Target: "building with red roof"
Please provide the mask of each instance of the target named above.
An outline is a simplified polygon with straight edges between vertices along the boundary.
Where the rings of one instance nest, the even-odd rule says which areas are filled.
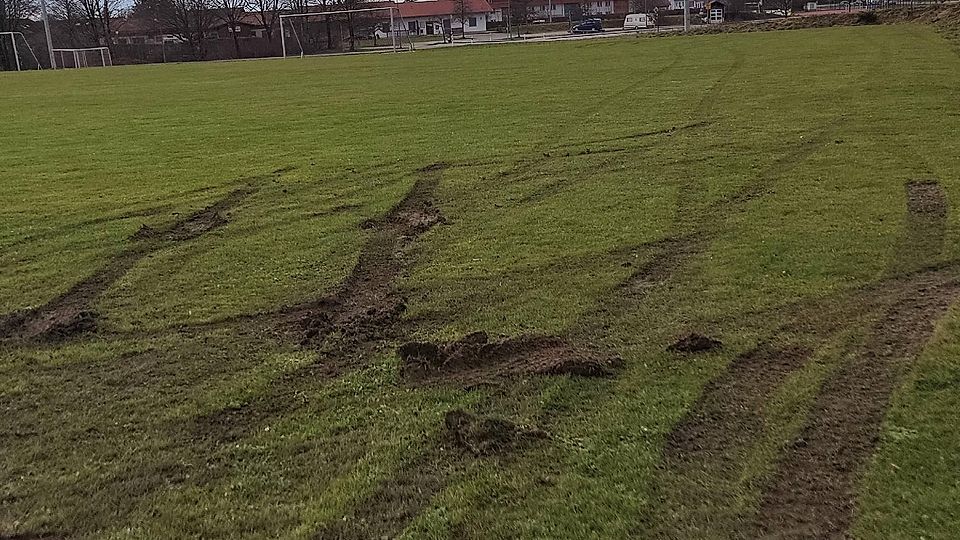
[[[454,31],[460,32],[461,28],[466,33],[487,31],[487,23],[495,12],[488,0],[464,0],[464,20],[462,26],[457,13],[458,0],[425,0],[394,3],[390,2],[379,3],[379,5],[396,7],[399,20],[394,19],[394,30],[412,35],[440,35]]]

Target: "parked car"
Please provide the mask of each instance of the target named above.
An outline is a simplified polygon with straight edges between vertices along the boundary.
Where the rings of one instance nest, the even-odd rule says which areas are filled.
[[[572,30],[573,33],[597,33],[603,31],[601,19],[587,19],[574,26]]]
[[[637,30],[653,26],[653,21],[647,14],[628,14],[625,18],[623,26],[624,30]]]

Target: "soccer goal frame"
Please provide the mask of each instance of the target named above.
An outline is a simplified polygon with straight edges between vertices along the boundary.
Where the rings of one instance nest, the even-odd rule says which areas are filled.
[[[20,60],[20,54],[17,45],[17,36],[19,36],[23,41],[26,51],[29,52],[37,66],[38,70],[42,69],[42,67],[28,42],[22,32],[0,32],[0,40],[4,37],[9,37],[15,65],[17,71],[22,71],[22,64]]]
[[[72,54],[74,63],[72,67],[76,69],[91,67],[86,53],[93,52],[99,53],[101,61],[101,65],[96,67],[103,67],[112,66],[112,58],[108,47],[91,47],[89,48],[55,48],[51,50],[56,56],[58,67],[66,69],[67,67],[64,58],[64,54]]]
[[[285,14],[279,15],[279,24],[283,57],[288,58],[287,50],[286,35],[284,29],[284,21],[287,19],[308,17],[326,16],[353,13],[360,13],[382,11],[388,11],[390,19],[390,33],[392,41],[392,48],[393,52],[400,52],[401,46],[398,41],[397,34],[394,30],[394,23],[395,19],[399,19],[403,25],[403,20],[398,7],[390,6],[387,7],[363,8],[333,11],[303,13]],[[290,27],[297,41],[300,51],[299,57],[304,58],[304,48],[299,36],[296,32],[295,28],[291,23]]]

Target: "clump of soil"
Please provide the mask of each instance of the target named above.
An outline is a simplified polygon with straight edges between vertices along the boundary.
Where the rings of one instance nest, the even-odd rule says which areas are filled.
[[[495,341],[491,341],[485,332],[474,332],[452,343],[408,342],[398,349],[403,377],[411,381],[438,381],[458,383],[469,386],[517,375],[566,375],[588,377],[606,377],[614,375],[616,369],[622,366],[622,360],[619,356],[572,344],[561,338],[523,336]]]
[[[547,438],[549,434],[537,428],[520,426],[505,419],[479,416],[472,414],[461,409],[455,409],[447,413],[445,417],[445,430],[455,445],[468,451],[477,456],[487,456],[507,452],[528,441]]]
[[[722,342],[716,339],[694,332],[682,337],[668,347],[666,351],[678,353],[694,353],[707,352],[722,348]]]
[[[43,334],[46,339],[54,341],[61,340],[84,334],[96,332],[98,324],[99,314],[91,310],[83,310],[66,320],[62,321],[58,321],[47,328]]]

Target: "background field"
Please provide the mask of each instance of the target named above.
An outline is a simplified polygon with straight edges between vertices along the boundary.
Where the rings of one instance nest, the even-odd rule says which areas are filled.
[[[123,253],[142,224],[159,228],[242,187],[255,189],[221,228],[144,256],[96,300],[101,326],[95,335],[58,343],[0,343],[0,533],[82,537],[380,537],[736,537],[762,504],[762,485],[774,472],[778,451],[796,438],[821,383],[837,370],[874,315],[844,312],[846,294],[960,255],[956,212],[946,212],[936,252],[911,253],[905,184],[936,180],[952,210],[960,199],[960,60],[953,45],[926,26],[899,26],[471,48],[401,55],[136,67],[71,72],[0,74],[0,314],[42,305]],[[190,426],[220,411],[266,402],[284,376],[314,362],[318,353],[276,333],[222,322],[324,297],[349,274],[371,233],[360,225],[391,210],[430,163],[445,163],[434,198],[446,220],[410,245],[410,265],[396,284],[407,299],[406,326],[418,340],[450,340],[479,329],[495,335],[563,335],[620,353],[626,366],[614,379],[528,376],[471,390],[405,384],[390,340],[336,380],[297,377],[291,405],[231,441],[209,441]],[[874,456],[859,484],[854,534],[865,537],[946,537],[960,528],[960,445],[954,413],[960,406],[960,317],[950,310],[915,363],[905,369]],[[788,338],[813,351],[811,360],[772,392],[759,420],[763,427],[747,448],[685,471],[664,461],[664,443],[707,385],[791,318],[794,305],[828,317],[836,327],[828,339]],[[458,407],[541,427],[551,438],[504,454],[475,458],[444,446],[443,414]],[[697,247],[639,294],[618,293],[657,255],[656,240],[693,235]],[[676,337],[694,329],[723,340],[720,352],[685,357],[664,351]]]

